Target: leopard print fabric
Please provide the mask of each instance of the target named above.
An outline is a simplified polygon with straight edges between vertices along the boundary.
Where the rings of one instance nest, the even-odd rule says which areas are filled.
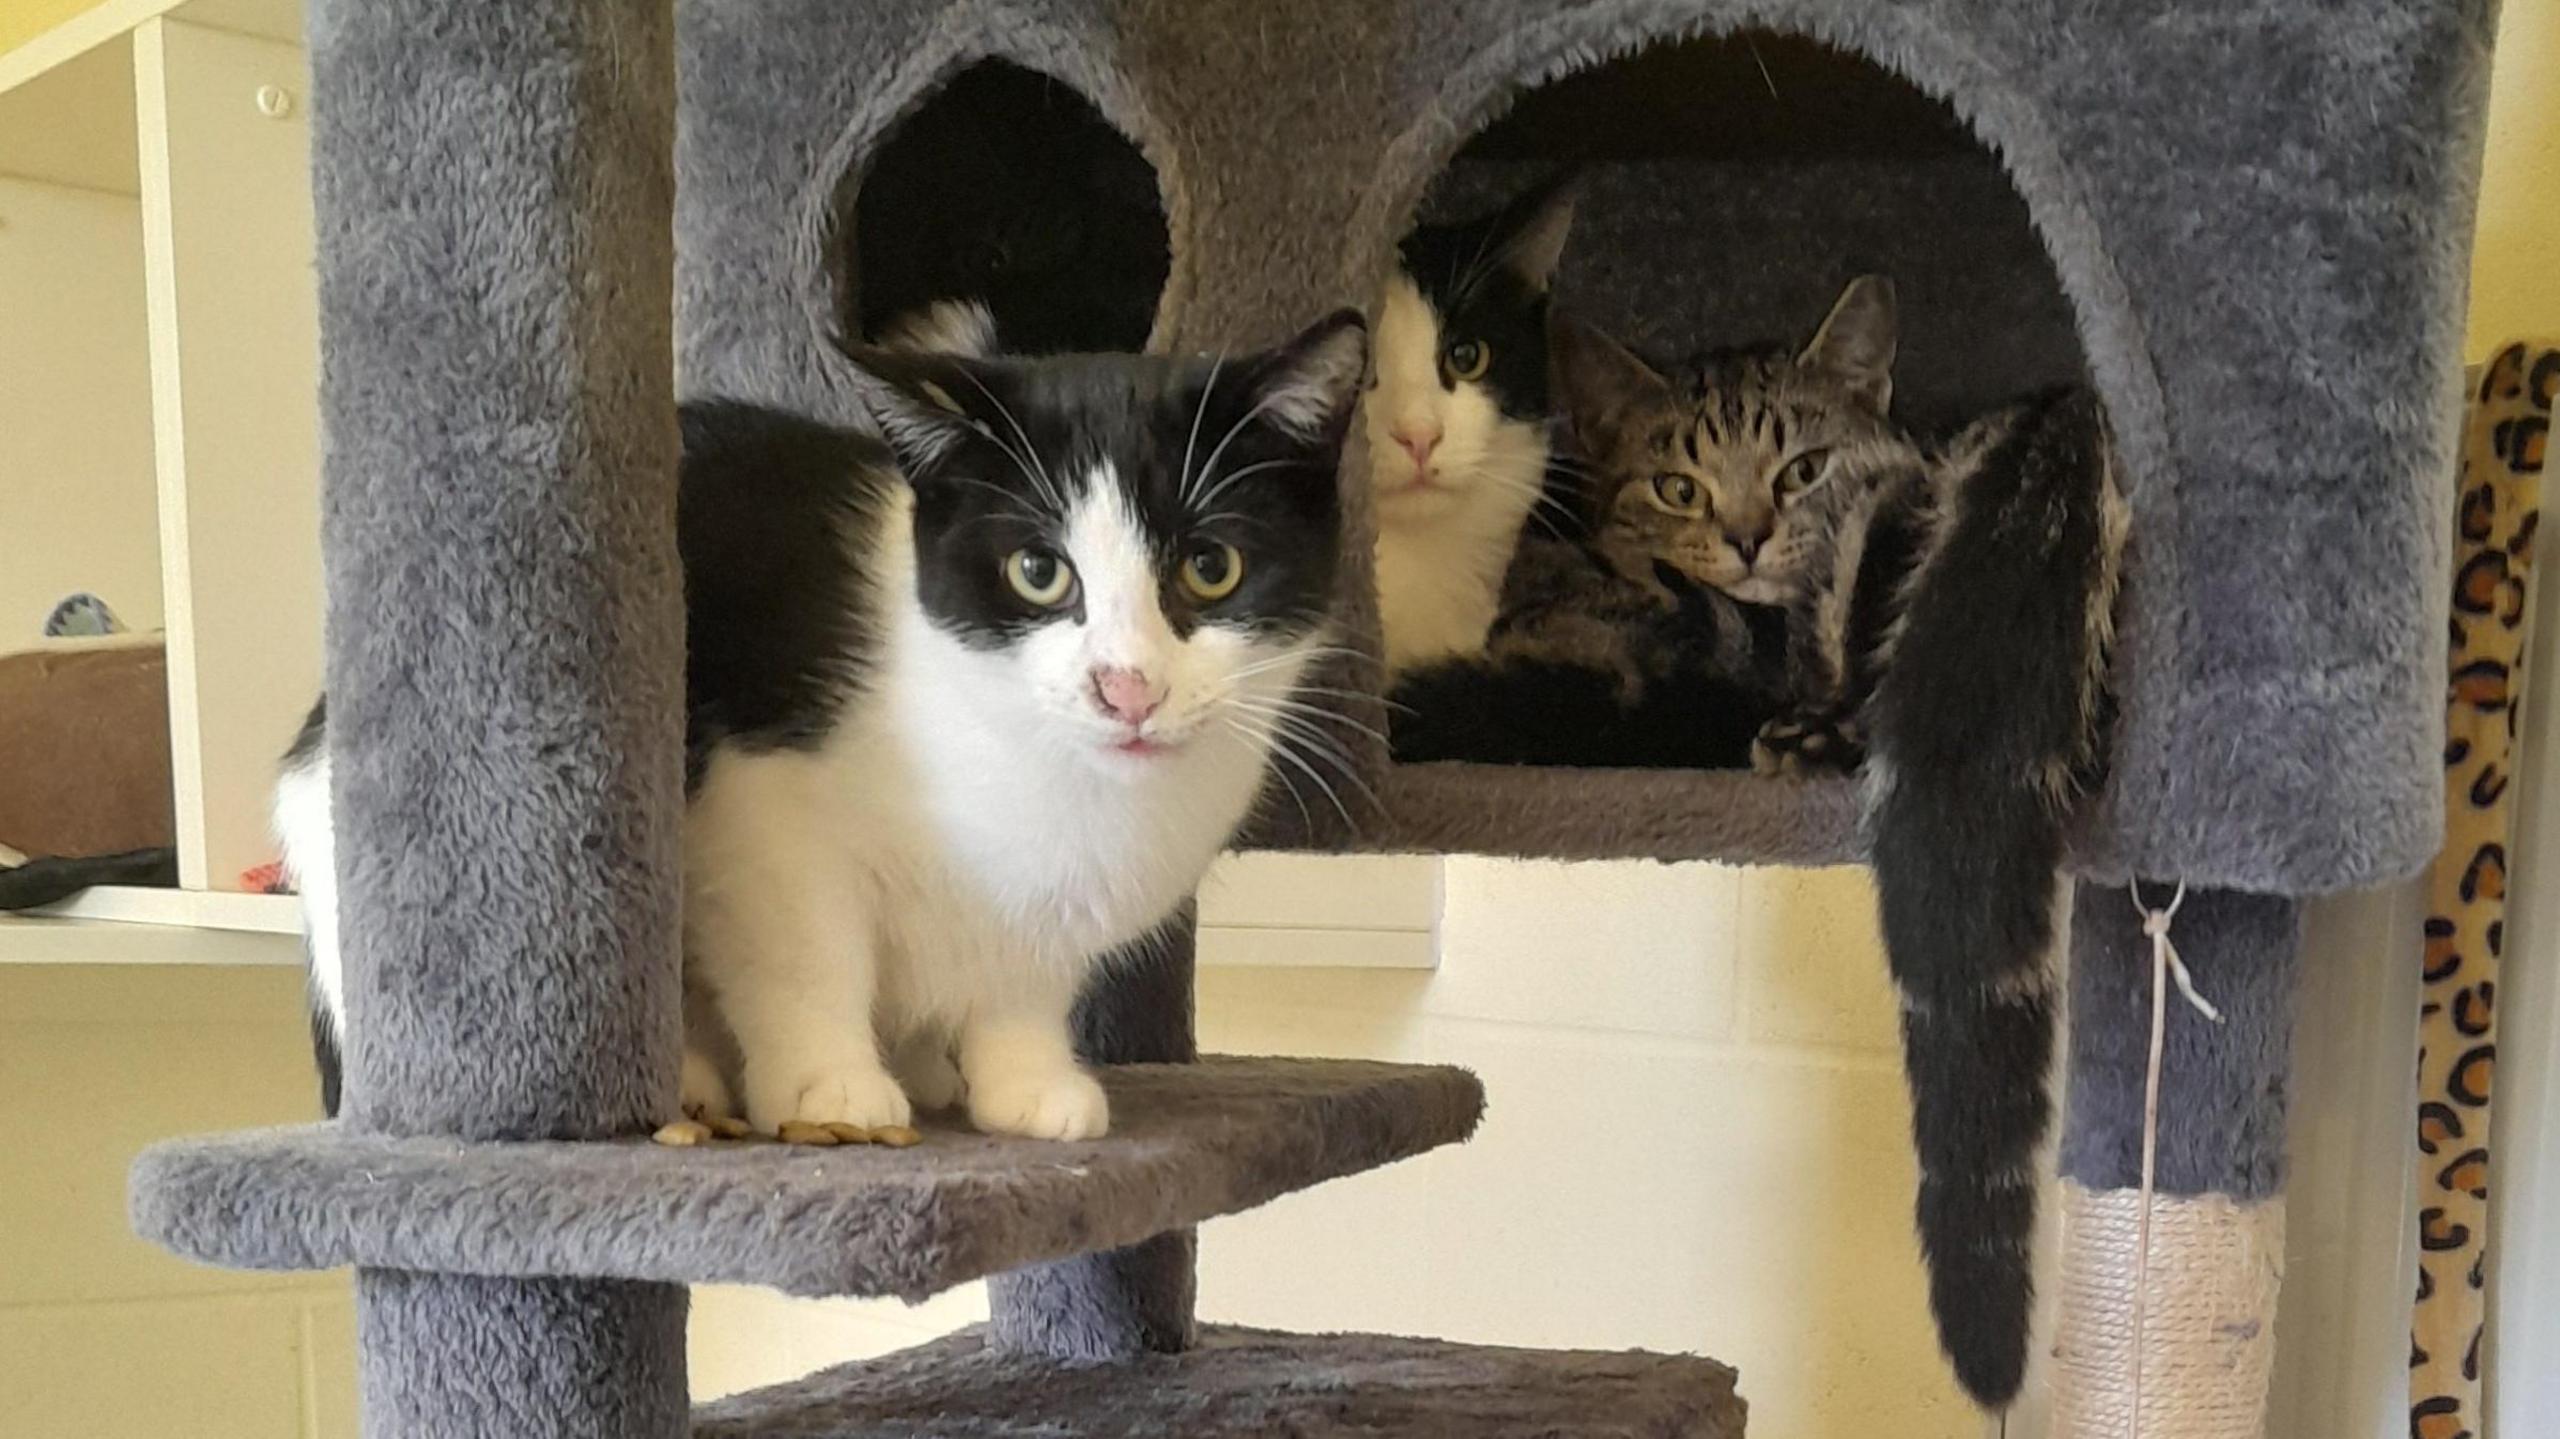
[[[2490,1099],[2495,1059],[2494,1009],[2504,927],[2513,753],[2517,736],[2533,541],[2538,521],[2540,477],[2560,374],[2560,349],[2516,346],[2503,350],[2475,375],[2462,450],[2448,697],[2446,843],[2432,870],[2425,935],[2417,1114],[2419,1271],[2412,1318],[2411,1439],[2475,1439],[2481,1432],[2481,1345],[2487,1265]]]

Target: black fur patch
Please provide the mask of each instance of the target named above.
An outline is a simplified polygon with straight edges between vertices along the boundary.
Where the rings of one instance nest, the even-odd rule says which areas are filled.
[[[1163,611],[1178,635],[1211,621],[1285,636],[1315,628],[1327,612],[1338,552],[1338,448],[1352,409],[1348,379],[1337,412],[1316,432],[1294,431],[1258,411],[1306,357],[1292,348],[1224,363],[1127,356],[1066,356],[1027,362],[866,350],[857,357],[875,376],[907,392],[911,406],[902,457],[917,494],[915,536],[920,602],[937,625],[981,647],[1002,647],[1042,624],[1081,617],[1079,601],[1049,611],[1017,595],[1004,578],[1004,559],[1018,548],[1041,547],[1064,553],[1068,518],[1098,472],[1108,470],[1155,553]],[[1244,578],[1231,595],[1200,602],[1178,580],[1183,557],[1202,542],[1231,544],[1244,558]],[[946,398],[960,413],[939,410]]]
[[[331,1022],[315,996],[310,1007],[309,1023],[315,1066],[320,1085],[324,1114],[333,1120],[339,1115],[342,1093],[342,1059]]]
[[[1464,761],[1518,765],[1665,768],[1736,768],[1748,764],[1753,736],[1774,709],[1753,689],[1698,670],[1679,672],[1648,684],[1636,700],[1626,699],[1616,674],[1589,666],[1539,660],[1461,660],[1421,667],[1402,676],[1391,696],[1393,757],[1399,762]]]
[[[686,589],[687,772],[694,783],[714,746],[732,742],[756,748],[808,747],[825,735],[866,674],[876,645],[868,578],[861,568],[898,475],[888,450],[867,437],[773,409],[711,400],[684,406],[678,526]]]
[[[1544,424],[1550,411],[1547,328],[1548,277],[1527,275],[1504,261],[1512,246],[1558,196],[1557,185],[1530,192],[1494,213],[1456,223],[1420,226],[1401,243],[1399,256],[1405,272],[1439,317],[1443,347],[1472,342],[1490,347],[1490,361],[1480,382],[1507,418]],[[1453,387],[1444,370],[1443,385]]]

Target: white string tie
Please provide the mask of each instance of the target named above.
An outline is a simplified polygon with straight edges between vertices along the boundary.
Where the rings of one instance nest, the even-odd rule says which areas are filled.
[[[2153,909],[2144,902],[2138,878],[2128,886],[2152,947],[2150,1027],[2146,1074],[2132,1320],[2129,1434],[2140,1439],[2143,1408],[2142,1365],[2144,1345],[2151,1221],[2155,1195],[2160,1093],[2164,1059],[2168,988],[2173,984],[2185,1001],[2208,1022],[2222,1024],[2223,1014],[2196,990],[2190,973],[2171,939],[2171,925],[2188,892],[2183,879],[2165,908]]]

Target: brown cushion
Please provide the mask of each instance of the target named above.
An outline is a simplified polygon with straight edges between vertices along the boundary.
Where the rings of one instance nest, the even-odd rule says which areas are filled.
[[[155,640],[142,643],[64,644],[0,655],[0,843],[32,856],[110,854],[175,842],[164,647]]]

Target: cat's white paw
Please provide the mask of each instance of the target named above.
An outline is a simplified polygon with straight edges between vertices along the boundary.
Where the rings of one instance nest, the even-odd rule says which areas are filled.
[[[1099,1083],[1081,1070],[1071,1069],[1021,1072],[971,1084],[968,1107],[972,1122],[982,1131],[1053,1140],[1095,1139],[1108,1132],[1108,1099]]]
[[[746,1080],[747,1118],[756,1129],[771,1134],[787,1121],[822,1124],[843,1123],[869,1128],[907,1124],[913,1116],[909,1100],[895,1079],[873,1058],[862,1056],[792,1067],[748,1064]]]
[[[684,1051],[680,1083],[680,1105],[683,1116],[697,1120],[732,1117],[735,1113],[730,1089],[718,1066],[705,1054],[689,1046]]]
[[[917,1110],[928,1112],[948,1110],[958,1106],[965,1092],[964,1079],[946,1043],[918,1043],[899,1047],[893,1060],[894,1074]]]

